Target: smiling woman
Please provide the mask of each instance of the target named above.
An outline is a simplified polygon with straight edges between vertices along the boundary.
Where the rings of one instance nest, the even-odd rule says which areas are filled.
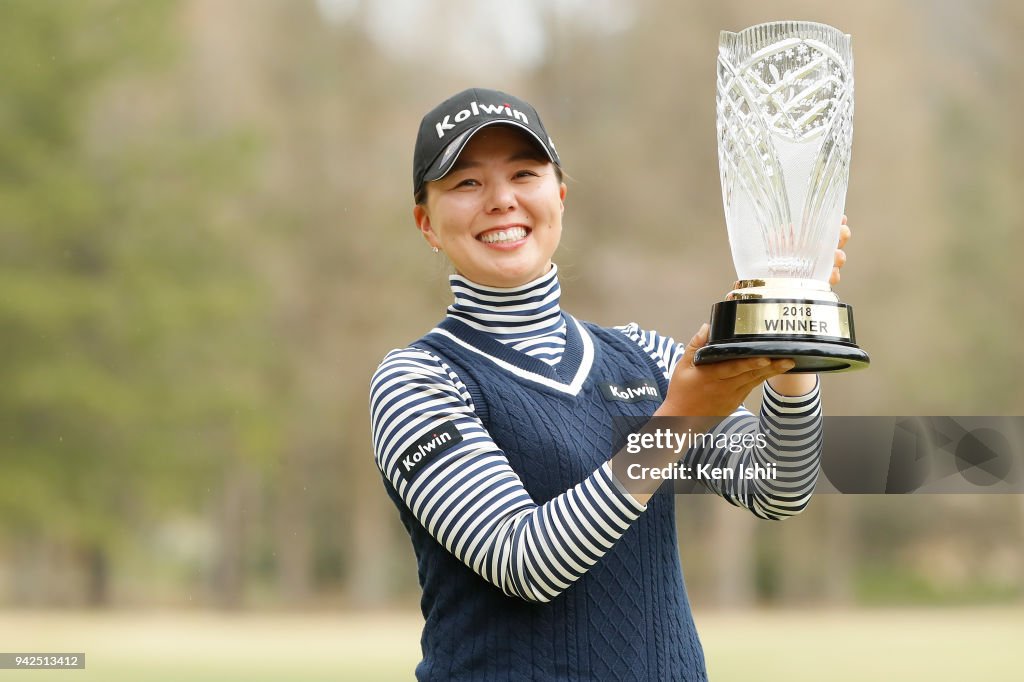
[[[772,470],[772,480],[709,478],[704,485],[762,519],[783,519],[805,508],[816,480],[820,450],[820,406],[815,376],[784,377],[792,362],[753,358],[695,367],[692,356],[706,341],[706,325],[686,345],[633,324],[611,329],[580,321],[560,309],[560,285],[552,258],[559,244],[566,191],[559,156],[534,107],[506,93],[476,88],[456,94],[423,116],[414,153],[414,223],[430,246],[446,255],[457,272],[449,278],[455,301],[435,328],[409,346],[391,351],[377,369],[370,386],[370,408],[376,463],[414,546],[423,596],[422,660],[415,670],[418,680],[532,679],[703,680],[707,674],[684,585],[675,530],[674,496],[658,479],[630,480],[626,436],[615,428],[616,417],[643,420],[656,415],[688,417],[725,438],[710,438],[682,453],[645,454],[645,467],[674,467]],[[765,393],[760,420],[740,405],[747,393],[763,384]],[[750,447],[722,448],[716,442],[748,442]]]
[[[428,242],[446,254],[460,274],[477,283],[497,287],[516,287],[539,277],[551,268],[551,259],[561,238],[561,217],[566,188],[556,167],[523,131],[507,125],[488,127],[474,135],[459,155],[457,161],[445,176],[425,186],[425,201],[414,206],[414,219]]]
[[[496,287],[514,287],[537,278],[551,268],[551,258],[561,238],[561,219],[566,191],[557,153],[536,111],[527,103],[504,93],[472,89],[448,99],[423,119],[415,151],[414,168],[415,222],[430,245],[446,254],[458,272],[476,283]]]

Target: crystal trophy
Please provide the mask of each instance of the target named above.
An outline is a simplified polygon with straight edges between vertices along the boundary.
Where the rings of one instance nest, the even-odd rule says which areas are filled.
[[[695,365],[743,357],[791,358],[797,363],[791,372],[837,372],[867,367],[870,357],[856,345],[852,308],[840,301],[828,284],[837,245],[848,180],[852,141],[853,63],[850,36],[821,23],[786,21],[756,25],[737,33],[720,33],[717,87],[717,126],[720,172],[728,235],[738,279],[730,293],[712,309],[708,344],[696,352]]]

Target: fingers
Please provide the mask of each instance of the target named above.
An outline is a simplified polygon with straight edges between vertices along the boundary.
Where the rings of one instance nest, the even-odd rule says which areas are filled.
[[[792,368],[794,363],[787,359],[772,360],[767,358],[744,358],[694,367],[692,363],[693,353],[707,342],[707,328],[705,324],[687,346],[684,355],[685,363],[680,360],[674,372],[665,401],[658,409],[659,414],[681,416],[723,416],[733,413],[753,387],[772,376],[780,374]]]
[[[793,361],[786,359],[773,360],[769,358],[759,357],[755,358],[746,358],[721,362],[709,366],[709,371],[719,380],[724,381],[736,379],[747,381],[755,380],[759,377],[764,378],[787,371],[794,365]]]
[[[840,249],[836,249],[834,255],[834,267],[839,268],[843,267],[847,260],[847,256],[844,250]]]
[[[747,373],[764,369],[770,365],[770,360],[767,358],[742,358],[744,359],[729,360],[717,363],[708,367],[708,371],[715,379],[722,380],[728,380],[743,375]]]
[[[770,366],[758,371],[749,373],[749,376],[745,377],[747,379],[739,389],[739,393],[745,397],[754,389],[768,379],[785,373],[797,365],[792,360],[786,358],[773,360]]]
[[[840,269],[845,265],[847,258],[844,248],[852,233],[847,224],[847,217],[843,215],[841,222],[838,247],[835,251],[834,258],[834,265],[829,278],[829,283],[832,287],[836,285],[841,281]]]
[[[795,361],[787,358],[771,359],[770,365],[764,368],[750,373],[750,382],[758,383],[774,376],[786,373],[796,365]]]
[[[840,270],[845,264],[847,260],[846,252],[841,249],[836,249],[834,256],[834,263],[829,280],[830,285],[835,285],[841,280]]]
[[[844,248],[847,242],[852,235],[852,231],[846,223],[846,218],[844,215],[840,230],[838,246],[839,249]]]
[[[709,332],[709,325],[705,322],[687,344],[685,350],[681,363],[684,367],[692,367],[695,352],[702,347],[707,344]]]
[[[796,363],[792,360],[784,358],[780,359],[756,358],[763,361],[758,367],[720,380],[723,387],[727,386],[729,391],[737,395],[740,402],[755,388],[769,378],[785,373],[794,367]]]

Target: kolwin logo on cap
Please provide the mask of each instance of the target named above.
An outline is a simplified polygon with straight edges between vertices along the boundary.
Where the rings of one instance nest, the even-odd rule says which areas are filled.
[[[603,382],[599,386],[605,400],[632,403],[645,400],[661,400],[661,393],[656,383],[647,378],[628,381],[623,384],[615,384],[608,382]]]
[[[463,440],[455,425],[450,421],[446,421],[440,426],[428,432],[409,446],[399,459],[399,466],[401,471],[407,478],[411,478],[418,470],[437,455],[448,450]]]
[[[490,115],[503,115],[520,121],[529,126],[529,121],[526,115],[521,111],[514,109],[507,103],[496,105],[490,105],[471,101],[469,109],[463,109],[453,115],[447,115],[439,122],[435,124],[436,129],[439,139],[443,138],[446,131],[451,130],[455,127],[455,123],[460,123],[466,120],[471,116]]]

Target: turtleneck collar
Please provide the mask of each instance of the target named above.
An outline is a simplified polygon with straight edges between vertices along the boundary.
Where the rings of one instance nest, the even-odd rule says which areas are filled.
[[[507,288],[492,287],[479,284],[457,274],[448,277],[455,301],[448,309],[448,314],[477,329],[486,332],[505,343],[559,334],[564,340],[564,321],[561,315],[560,302],[560,288],[557,275],[557,266],[553,264],[548,272],[536,279],[517,287]]]

